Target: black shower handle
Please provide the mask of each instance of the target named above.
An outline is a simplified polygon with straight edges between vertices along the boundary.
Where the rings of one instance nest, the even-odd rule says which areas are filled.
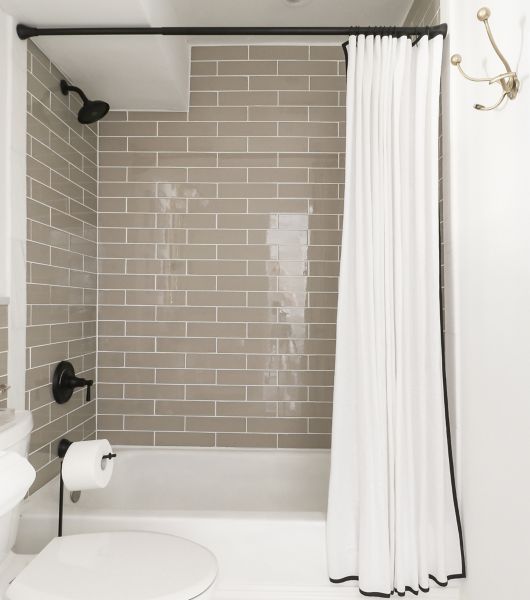
[[[67,402],[71,397],[75,388],[87,387],[86,398],[86,402],[91,401],[91,388],[94,382],[93,380],[77,377],[73,365],[67,361],[61,361],[57,366],[54,372],[52,384],[52,390],[54,398],[60,404]]]
[[[83,387],[87,387],[86,393],[86,397],[85,401],[88,402],[91,400],[91,388],[93,384],[93,380],[86,379],[75,376],[67,375],[65,374],[62,379],[63,383],[61,384],[66,387],[70,387],[73,389]]]
[[[91,400],[91,388],[93,384],[93,380],[84,380],[87,388],[86,392],[86,396],[85,401],[88,402]]]

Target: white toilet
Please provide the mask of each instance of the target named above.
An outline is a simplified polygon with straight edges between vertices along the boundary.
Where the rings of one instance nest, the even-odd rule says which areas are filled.
[[[197,598],[209,600],[217,574],[217,562],[215,556],[204,547],[185,539],[169,535],[145,532],[113,532],[72,535],[53,539],[38,555],[30,557],[17,555],[12,552],[19,520],[19,506],[35,477],[35,471],[26,458],[32,423],[31,414],[27,411],[18,411],[10,422],[0,426],[0,581],[11,582],[5,591],[0,586],[0,600],[189,600]]]

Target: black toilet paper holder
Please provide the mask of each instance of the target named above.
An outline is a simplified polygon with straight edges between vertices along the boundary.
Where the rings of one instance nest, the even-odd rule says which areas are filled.
[[[57,450],[57,454],[61,461],[59,475],[59,500],[58,523],[58,537],[62,537],[63,524],[64,494],[64,481],[62,475],[62,462],[69,448],[74,443],[63,437],[59,442]],[[110,460],[117,457],[116,453],[109,452],[108,454],[102,455],[102,460],[106,459]]]
[[[86,402],[91,401],[91,386],[95,383],[91,380],[82,378],[76,376],[74,366],[68,361],[61,361],[55,369],[52,381],[52,393],[54,398],[57,403],[62,404],[68,401],[73,394],[75,388],[82,387],[86,387]]]

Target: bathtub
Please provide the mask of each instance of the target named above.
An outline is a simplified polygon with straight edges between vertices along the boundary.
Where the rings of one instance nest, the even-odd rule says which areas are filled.
[[[111,482],[105,490],[83,491],[77,504],[65,493],[64,534],[117,530],[144,530],[168,533],[185,537],[204,545],[213,551],[219,561],[219,574],[214,597],[219,600],[340,600],[359,596],[351,583],[339,585],[329,583],[326,568],[325,517],[329,471],[329,452],[320,450],[201,449],[116,447],[118,455]],[[58,483],[56,478],[26,500],[23,506],[16,552],[37,553],[57,533]],[[457,598],[452,589],[433,590],[432,597]]]

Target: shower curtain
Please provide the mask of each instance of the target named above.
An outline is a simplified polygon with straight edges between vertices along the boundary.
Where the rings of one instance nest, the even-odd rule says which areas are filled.
[[[381,597],[429,590],[430,580],[445,586],[448,580],[465,576],[461,529],[455,492],[444,376],[440,307],[438,184],[438,132],[442,37],[422,38],[415,47],[406,37],[350,37],[347,86],[345,206],[340,267],[330,486],[327,522],[328,571],[332,583],[357,580],[362,595]]]

